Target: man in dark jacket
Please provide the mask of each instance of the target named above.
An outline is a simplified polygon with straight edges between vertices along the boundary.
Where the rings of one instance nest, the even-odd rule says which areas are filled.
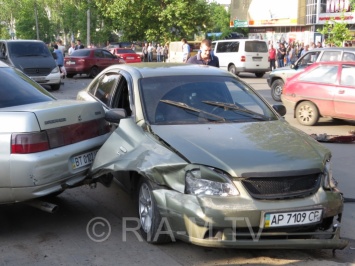
[[[219,68],[219,60],[217,56],[213,55],[212,50],[211,52],[212,46],[212,41],[208,39],[204,39],[201,43],[200,47],[200,51],[194,56],[189,58],[187,62],[187,63],[192,64],[200,64],[214,66]]]

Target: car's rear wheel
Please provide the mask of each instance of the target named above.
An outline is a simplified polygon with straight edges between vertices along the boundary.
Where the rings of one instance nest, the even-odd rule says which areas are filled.
[[[296,110],[296,117],[299,123],[303,125],[309,126],[313,126],[314,125],[318,122],[319,118],[319,113],[318,109],[316,105],[309,101],[304,101],[297,105]]]
[[[61,86],[60,82],[59,84],[50,85],[52,90],[54,90],[55,91],[60,89],[60,84]]]
[[[255,76],[258,78],[262,78],[264,76],[265,72],[258,72],[254,74],[256,75]]]
[[[274,81],[271,86],[271,95],[274,100],[280,102],[281,100],[281,96],[284,85],[284,82],[280,79],[278,79]]]
[[[89,75],[89,77],[94,78],[99,74],[99,69],[98,68],[94,66],[94,67],[91,68]]]
[[[237,69],[234,64],[233,64],[229,66],[228,69],[229,72],[235,75],[236,75],[240,74],[237,72]]]
[[[67,74],[66,77],[69,78],[73,78],[74,74]]]
[[[170,242],[171,238],[166,234],[166,230],[162,218],[160,214],[155,200],[152,192],[152,188],[150,184],[146,180],[142,178],[138,186],[138,208],[140,224],[140,232],[142,237],[148,242],[154,244],[160,244]]]

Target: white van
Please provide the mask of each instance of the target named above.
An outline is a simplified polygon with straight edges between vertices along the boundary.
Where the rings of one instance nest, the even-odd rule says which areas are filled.
[[[270,71],[268,59],[268,46],[266,42],[261,40],[253,39],[230,39],[226,40],[220,40],[212,42],[212,48],[213,52],[219,59],[220,68],[225,69],[234,74],[237,75],[241,72],[246,72],[255,73],[256,77],[262,78],[266,71],[267,72]]]

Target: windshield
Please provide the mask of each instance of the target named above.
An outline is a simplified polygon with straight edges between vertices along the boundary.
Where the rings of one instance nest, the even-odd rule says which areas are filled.
[[[238,79],[233,78],[206,76],[172,76],[168,77],[159,77],[140,79],[140,92],[142,96],[143,109],[148,122],[151,124],[178,124],[221,123],[244,122],[275,120],[277,117],[259,96],[249,87]]]
[[[15,57],[40,56],[45,57],[47,57],[52,56],[48,48],[44,43],[40,42],[24,42],[20,41],[22,42],[9,42],[8,45],[10,54]]]

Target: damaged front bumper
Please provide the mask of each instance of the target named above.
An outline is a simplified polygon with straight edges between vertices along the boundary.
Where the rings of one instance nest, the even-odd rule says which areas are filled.
[[[235,199],[235,197],[228,198],[206,197],[197,197],[169,190],[159,189],[153,191],[162,217],[166,217],[165,229],[170,232],[173,240],[178,239],[201,246],[221,248],[264,249],[343,249],[348,245],[348,241],[340,238],[340,227],[343,199],[340,193],[327,192],[322,201],[318,192],[308,200],[302,199],[282,203],[278,202],[278,211],[282,212],[295,210],[319,208],[323,209],[323,218],[321,224],[301,227],[297,226],[274,228],[264,228],[264,214],[270,210],[275,211],[272,201],[260,201],[244,198]],[[326,201],[327,197],[332,197],[332,201]],[[321,228],[325,226],[330,229]]]

